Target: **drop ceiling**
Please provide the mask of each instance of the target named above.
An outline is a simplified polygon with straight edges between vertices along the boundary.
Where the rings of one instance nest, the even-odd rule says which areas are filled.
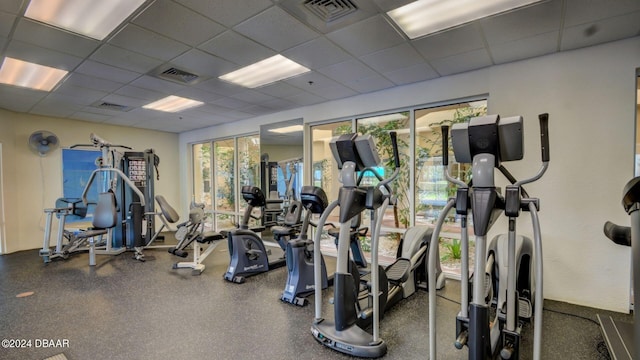
[[[340,9],[344,1],[324,0],[305,5],[305,0],[149,0],[102,42],[51,27],[23,17],[28,0],[1,0],[0,5],[0,55],[67,70],[69,75],[51,93],[0,84],[0,108],[18,112],[172,132],[176,133],[372,92],[518,60],[585,47],[640,35],[640,0],[552,0],[473,22],[426,37],[410,40],[392,24],[385,12],[410,2],[406,0],[350,0],[356,9]],[[281,54],[309,68],[310,72],[255,89],[248,89],[219,80],[218,76],[277,54]],[[168,95],[176,95],[206,102],[203,106],[177,113],[163,113],[141,107]],[[190,76],[175,76],[175,70],[197,75],[195,80]],[[169,77],[159,75],[170,69]]]

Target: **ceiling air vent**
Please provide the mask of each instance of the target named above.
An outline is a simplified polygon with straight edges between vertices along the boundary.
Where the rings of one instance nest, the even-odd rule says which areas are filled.
[[[174,67],[165,70],[157,73],[156,76],[163,79],[183,84],[192,84],[196,82],[199,78],[199,76],[195,74],[190,73],[186,71],[178,69]]]
[[[303,5],[312,13],[317,16],[326,23],[329,23],[335,20],[352,13],[358,10],[358,7],[350,0],[306,0]]]
[[[126,112],[132,109],[134,107],[107,102],[100,102],[94,105],[93,106],[93,107],[102,109],[106,109],[116,111]]]

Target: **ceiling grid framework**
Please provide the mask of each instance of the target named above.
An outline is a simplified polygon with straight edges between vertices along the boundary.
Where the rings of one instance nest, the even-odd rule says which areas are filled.
[[[0,4],[0,58],[9,57],[70,71],[63,81],[49,93],[0,83],[0,107],[12,111],[173,132],[177,133],[381,90],[528,58],[585,47],[640,35],[640,0],[549,0],[465,24],[411,41],[391,20],[386,12],[411,2],[406,0],[148,0],[111,34],[101,41],[74,34],[24,17],[29,0],[3,0]],[[278,54],[282,55],[308,68],[309,72],[250,90],[221,80],[219,76]],[[141,107],[170,94],[203,102],[202,106],[176,113],[148,110]],[[170,70],[174,77],[163,79],[159,74]]]

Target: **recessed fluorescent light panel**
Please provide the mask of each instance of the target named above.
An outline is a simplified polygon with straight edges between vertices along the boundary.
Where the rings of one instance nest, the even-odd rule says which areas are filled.
[[[190,108],[199,106],[204,104],[203,102],[194,100],[171,95],[169,96],[149,104],[143,106],[143,108],[167,112],[178,112]]]
[[[255,88],[310,71],[309,69],[281,55],[276,55],[266,59],[245,67],[219,77],[222,80],[230,82],[244,87]]]
[[[457,26],[476,20],[541,1],[542,0],[448,0],[444,1],[440,0],[419,0],[396,9],[387,12],[388,16],[395,22],[410,39],[413,39]]]
[[[297,132],[303,131],[303,125],[293,125],[291,126],[282,127],[280,128],[270,129],[267,131],[282,134]]]
[[[50,91],[57,85],[68,72],[63,70],[50,67],[27,62],[6,56],[0,68],[0,83],[29,88],[37,90]]]
[[[143,0],[31,0],[25,13],[26,17],[57,27],[95,39],[102,40],[108,35],[146,1]]]

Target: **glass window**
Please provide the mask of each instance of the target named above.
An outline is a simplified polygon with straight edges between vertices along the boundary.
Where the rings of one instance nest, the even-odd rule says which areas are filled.
[[[442,164],[442,145],[441,126],[468,121],[471,117],[485,115],[487,106],[486,100],[415,110],[415,148],[414,152],[415,166],[415,225],[425,224],[434,225],[449,197],[455,196],[456,187],[445,179]],[[459,274],[460,225],[452,210],[441,234],[441,245],[440,254],[444,272]],[[470,165],[456,163],[450,147],[449,170],[453,176],[467,182],[470,175]]]
[[[339,171],[335,160],[330,149],[329,144],[332,138],[339,135],[352,133],[352,121],[349,120],[319,125],[311,126],[311,135],[312,149],[311,154],[312,174],[311,179],[313,185],[323,188],[330,203],[338,198],[338,192],[341,185],[338,179]],[[321,243],[323,253],[329,254],[335,257],[336,251],[335,239],[324,232]],[[338,208],[331,213],[326,222],[338,225]]]
[[[211,143],[203,143],[201,144],[195,144],[192,146],[193,158],[193,183],[194,201],[200,203],[204,203],[207,208],[212,208],[211,185],[212,187],[211,178]]]
[[[214,206],[215,220],[214,225],[216,229],[223,229],[233,227],[235,218],[234,214],[236,210],[235,203],[235,143],[234,139],[228,139],[226,140],[214,141],[214,160],[215,198]]]
[[[395,259],[401,235],[410,224],[411,205],[410,190],[410,174],[411,170],[410,151],[410,111],[403,111],[394,113],[356,119],[357,132],[361,134],[371,134],[375,140],[381,160],[381,165],[376,171],[384,178],[388,178],[395,171],[395,161],[393,157],[393,149],[389,135],[389,132],[393,130],[397,132],[397,140],[400,159],[400,168],[398,176],[390,185],[393,194],[397,200],[396,206],[390,206],[384,215],[382,229],[380,236],[379,255],[381,263],[389,263]],[[363,176],[364,185],[374,185],[378,182],[374,175],[370,176]],[[370,223],[369,212],[362,218],[366,224]]]
[[[260,141],[258,135],[250,135],[252,136],[238,137],[238,154],[239,164],[240,186],[250,185],[259,186],[260,184]]]
[[[330,201],[337,199],[340,185],[337,177],[339,173],[336,162],[334,159],[329,146],[332,137],[344,134],[348,134],[352,132],[351,120],[326,124],[311,126],[312,138],[312,149],[311,153],[312,161],[312,179],[313,185],[321,187],[325,190],[327,196]]]

